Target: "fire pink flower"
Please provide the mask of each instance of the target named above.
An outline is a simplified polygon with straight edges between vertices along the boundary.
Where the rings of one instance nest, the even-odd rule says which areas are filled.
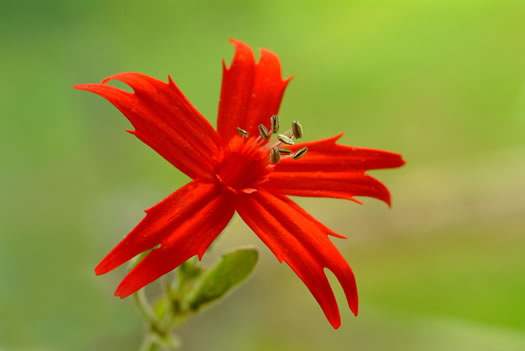
[[[74,88],[93,92],[107,99],[125,115],[136,130],[130,132],[191,178],[190,182],[147,211],[145,218],[94,268],[97,275],[107,273],[144,251],[154,249],[122,280],[115,293],[117,297],[125,298],[197,254],[200,260],[208,247],[226,226],[236,211],[261,240],[265,243],[281,263],[286,262],[306,285],[335,329],[340,326],[340,315],[334,295],[324,272],[324,267],[333,272],[343,287],[351,311],[357,316],[358,300],[355,279],[351,268],[328,237],[345,238],[323,225],[290,199],[286,195],[341,198],[356,201],[355,196],[370,196],[390,204],[390,192],[381,182],[366,174],[366,170],[399,167],[405,163],[399,154],[378,150],[336,144],[342,134],[318,141],[294,143],[302,134],[302,127],[296,120],[289,131],[278,135],[279,121],[277,114],[284,91],[290,79],[282,80],[280,60],[272,51],[262,49],[257,64],[250,46],[236,40],[231,40],[235,47],[233,62],[229,68],[223,63],[223,76],[216,131],[183,94],[170,77],[168,83],[137,73],[120,73],[107,78],[100,84],[81,84]],[[106,84],[109,80],[119,80],[129,85],[135,92],[130,93]]]

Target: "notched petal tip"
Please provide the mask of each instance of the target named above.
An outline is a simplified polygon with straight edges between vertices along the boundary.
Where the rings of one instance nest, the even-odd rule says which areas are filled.
[[[229,222],[234,213],[234,200],[231,194],[226,193],[216,184],[201,184],[201,181],[194,181],[178,191],[151,209],[143,221],[112,252],[103,260],[107,262],[105,268],[115,268],[122,263],[127,261],[140,252],[153,248],[126,276],[118,286],[115,295],[123,298],[128,296],[165,274],[171,271],[190,258],[196,256],[201,259],[209,245],[219,235]],[[198,184],[198,193],[191,184]]]
[[[207,121],[176,86],[170,76],[168,83],[140,73],[127,72],[116,74],[106,78],[97,84],[78,84],[74,88],[90,91],[104,97],[122,112],[131,123],[136,131],[135,136],[154,150],[180,170],[194,179],[206,177],[210,175],[215,167],[214,160],[206,156],[215,154],[218,149],[218,136],[211,124]],[[118,80],[131,88],[133,92],[107,84],[111,80]]]
[[[283,196],[263,191],[259,191],[253,195],[240,198],[240,203],[236,210],[243,219],[270,249],[274,253],[278,260],[286,262],[305,284],[319,304],[330,324],[336,329],[341,326],[341,319],[336,300],[324,270],[330,270],[336,277],[343,288],[349,307],[356,316],[357,312],[357,288],[354,275],[349,265],[329,239],[330,231],[323,225],[292,201]]]
[[[261,70],[265,66],[273,67],[277,68],[275,74],[277,74],[282,83],[282,90],[286,89],[288,83],[292,80],[293,76],[283,79],[282,74],[282,67],[280,59],[278,55],[274,52],[265,48],[260,48],[260,54],[258,62],[257,61],[257,65]]]
[[[229,40],[235,47],[235,52],[229,68],[223,60],[223,78],[221,90],[217,128],[223,142],[227,143],[236,134],[235,127],[240,126],[252,135],[258,133],[258,126],[262,124],[267,125],[270,116],[278,113],[279,108],[286,85],[289,79],[283,82],[282,78],[280,61],[276,54],[266,49],[261,49],[261,56],[256,64],[255,55],[250,46],[236,39]]]
[[[289,195],[313,197],[328,197],[345,199],[353,201],[359,204],[364,204],[355,198],[362,196],[371,197],[381,200],[391,207],[391,194],[385,185],[375,178],[367,174],[368,170],[377,169],[396,168],[403,165],[404,161],[399,154],[381,150],[344,145],[336,142],[345,134],[341,133],[332,137],[312,142],[300,143],[287,147],[295,152],[305,147],[309,148],[308,155],[299,162],[292,162],[292,160],[285,160],[277,165],[274,171],[269,176],[269,181],[264,184],[264,189]]]
[[[249,64],[255,64],[255,56],[250,46],[244,42],[234,39],[230,39],[229,42],[233,45],[235,50],[233,60],[228,68],[223,58],[223,64],[226,71],[229,71],[237,65],[241,63],[245,62]]]

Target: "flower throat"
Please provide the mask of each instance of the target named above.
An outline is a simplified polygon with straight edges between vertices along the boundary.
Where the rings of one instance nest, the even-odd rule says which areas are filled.
[[[283,134],[279,134],[279,119],[276,114],[270,117],[270,129],[261,123],[258,127],[259,133],[258,137],[252,136],[244,129],[236,127],[238,134],[231,139],[219,157],[216,177],[224,186],[235,193],[250,193],[255,191],[257,186],[267,181],[267,176],[281,160],[292,158],[297,161],[307,153],[308,148],[304,147],[294,152],[286,147],[296,144],[294,140],[303,137],[303,129],[299,121],[293,120],[291,128]]]

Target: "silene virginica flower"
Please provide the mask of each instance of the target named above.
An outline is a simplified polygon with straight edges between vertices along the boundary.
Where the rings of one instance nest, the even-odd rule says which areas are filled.
[[[97,275],[109,272],[141,253],[153,248],[145,258],[126,275],[114,294],[125,298],[197,254],[200,260],[208,247],[226,226],[236,211],[240,216],[281,262],[286,262],[310,290],[334,328],[340,327],[340,315],[334,295],[324,272],[325,267],[334,273],[344,290],[351,312],[358,314],[358,299],[355,278],[349,265],[328,237],[346,238],[325,227],[286,195],[339,198],[356,201],[355,196],[373,197],[390,204],[390,192],[381,182],[366,174],[366,170],[399,167],[405,163],[399,154],[378,150],[336,144],[342,134],[314,142],[298,142],[302,135],[302,126],[295,120],[289,128],[283,128],[277,115],[284,91],[290,79],[282,80],[280,60],[272,51],[261,49],[257,64],[250,46],[237,40],[231,40],[236,50],[229,69],[223,61],[223,76],[216,131],[182,93],[170,77],[167,83],[139,73],[120,73],[104,79],[101,84],[80,84],[74,88],[90,91],[107,99],[125,115],[136,129],[130,132],[191,178],[190,182],[148,210],[145,217],[94,269]],[[133,93],[105,84],[111,80],[120,80],[134,89]]]

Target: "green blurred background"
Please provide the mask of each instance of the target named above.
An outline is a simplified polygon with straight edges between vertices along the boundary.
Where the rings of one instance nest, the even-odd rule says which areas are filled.
[[[333,229],[350,237],[336,242],[358,277],[361,306],[358,319],[346,308],[340,285],[330,275],[341,308],[343,325],[334,332],[311,295],[287,266],[279,264],[239,218],[235,218],[205,261],[213,262],[220,253],[240,245],[257,245],[263,257],[251,279],[220,304],[191,319],[180,331],[186,350],[525,350],[525,137],[525,4],[524,0],[266,1],[0,1],[0,192],[0,350],[136,350],[144,328],[131,302],[111,296],[126,268],[95,278],[93,267],[142,217],[145,210],[185,183],[188,179],[146,146],[123,131],[131,126],[116,108],[100,97],[72,89],[73,84],[96,82],[117,72],[138,71],[166,81],[168,73],[206,117],[215,125],[221,77],[221,58],[231,61],[234,48],[226,40],[234,38],[275,51],[282,59],[284,76],[295,76],[284,97],[281,120],[300,119],[311,141],[345,131],[344,144],[387,149],[402,153],[408,164],[400,170],[373,171],[393,192],[393,209],[377,201],[365,199],[366,206],[333,199],[297,199],[304,207]]]

